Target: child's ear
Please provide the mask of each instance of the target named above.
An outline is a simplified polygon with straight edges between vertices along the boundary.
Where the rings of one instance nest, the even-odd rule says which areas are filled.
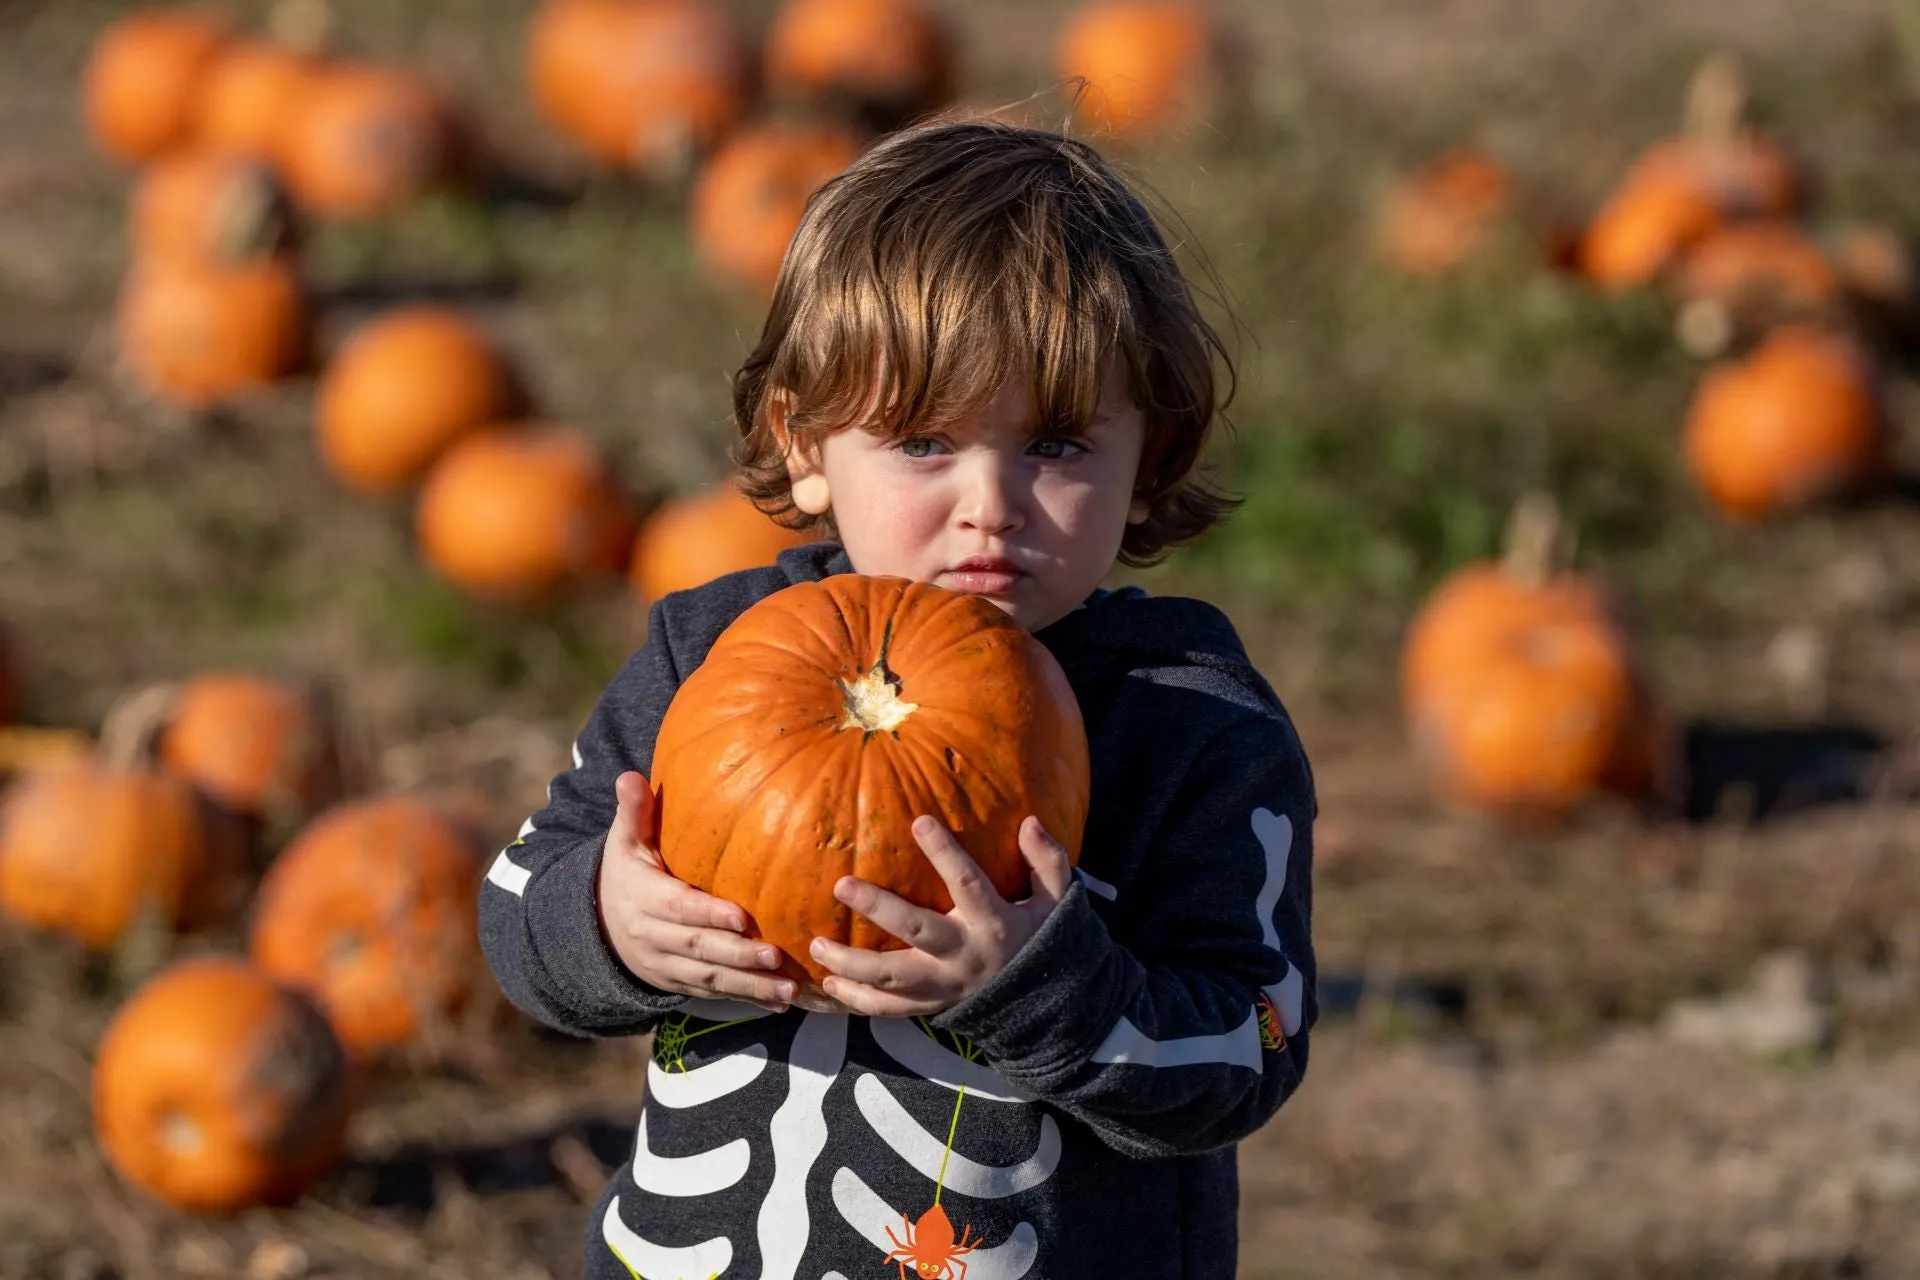
[[[783,456],[789,477],[791,497],[796,507],[807,514],[816,516],[824,514],[831,506],[828,485],[816,451],[802,447],[794,441],[788,429],[787,420],[793,403],[790,393],[781,388],[769,392],[767,403],[768,423]]]

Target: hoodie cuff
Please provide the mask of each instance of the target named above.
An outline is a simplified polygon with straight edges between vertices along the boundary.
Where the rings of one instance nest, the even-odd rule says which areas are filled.
[[[1126,1005],[1126,971],[1122,956],[1083,883],[1076,879],[1053,912],[1003,969],[978,990],[931,1019],[933,1025],[968,1038],[1004,1074],[1037,1083],[1079,1067],[1104,1038]]]
[[[578,856],[559,858],[526,886],[526,910],[532,920],[546,922],[534,932],[542,940],[559,940],[560,948],[541,957],[548,972],[565,977],[580,1022],[590,1030],[617,1033],[643,1021],[672,1011],[686,1002],[687,997],[655,987],[630,972],[611,947],[601,923],[598,894],[598,874],[605,847],[599,844]]]

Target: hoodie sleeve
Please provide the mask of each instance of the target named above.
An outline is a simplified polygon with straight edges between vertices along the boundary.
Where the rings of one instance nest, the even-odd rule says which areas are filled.
[[[1190,1154],[1236,1142],[1260,1128],[1299,1085],[1307,1064],[1307,1032],[1317,1013],[1310,929],[1311,830],[1316,807],[1306,758],[1288,721],[1274,716],[1228,728],[1206,745],[1187,774],[1139,875],[1128,887],[1130,947],[1118,943],[1080,877],[1039,931],[989,984],[933,1020],[971,1040],[1001,1074],[1091,1127],[1112,1147],[1140,1158]]]
[[[627,661],[595,705],[573,748],[573,766],[550,781],[547,804],[530,817],[492,865],[479,890],[479,932],[486,960],[504,994],[516,1007],[549,1026],[577,1035],[641,1034],[687,999],[651,986],[625,969],[601,929],[597,901],[598,874],[604,843],[616,812],[614,780],[627,769],[649,772],[657,731],[681,679],[669,644],[662,604],[650,610],[647,643]]]

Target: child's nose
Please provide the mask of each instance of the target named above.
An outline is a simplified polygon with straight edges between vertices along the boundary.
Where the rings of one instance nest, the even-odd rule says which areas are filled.
[[[1022,522],[1021,504],[1013,486],[997,465],[984,464],[972,468],[964,487],[955,516],[964,527],[991,534],[1003,533],[1018,528]]]

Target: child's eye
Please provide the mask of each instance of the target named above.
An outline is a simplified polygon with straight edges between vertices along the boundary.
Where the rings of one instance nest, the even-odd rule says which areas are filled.
[[[1049,437],[1034,441],[1031,448],[1037,456],[1047,460],[1064,460],[1085,452],[1085,446],[1071,440],[1055,437]]]
[[[924,459],[933,456],[940,446],[938,441],[928,437],[912,437],[897,441],[894,447],[907,458]]]

